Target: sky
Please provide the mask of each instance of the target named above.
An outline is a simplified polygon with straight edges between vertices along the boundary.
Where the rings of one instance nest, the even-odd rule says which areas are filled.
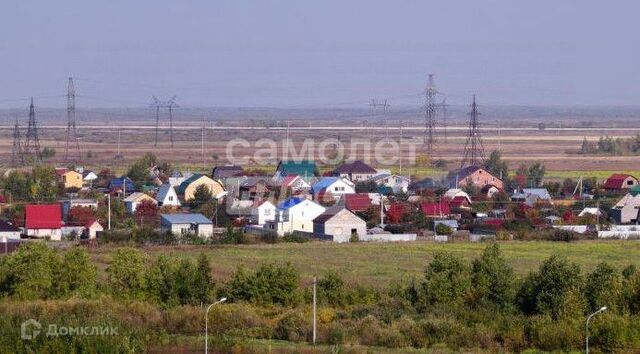
[[[640,104],[640,1],[545,0],[393,1],[307,0],[273,1],[176,0],[42,1],[4,0],[0,16],[0,108],[25,106],[28,96],[35,96],[38,105],[52,107],[63,106],[68,76],[74,77],[78,107],[142,107],[150,104],[152,94],[164,100],[174,95],[181,106],[213,107],[217,106],[278,107],[324,107],[365,108],[371,99],[388,99],[392,106],[418,105],[429,73],[434,73],[436,86],[451,104],[467,104],[474,92],[481,103],[495,105],[572,106],[634,106]]]

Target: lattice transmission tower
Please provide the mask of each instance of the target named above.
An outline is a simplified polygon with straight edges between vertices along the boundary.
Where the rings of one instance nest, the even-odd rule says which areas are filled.
[[[81,154],[79,142],[79,138],[77,134],[76,126],[75,103],[75,97],[76,97],[73,79],[69,76],[67,91],[67,126],[64,158],[65,162],[80,162],[81,158]]]
[[[21,137],[19,124],[17,118],[16,120],[13,132],[13,137],[12,156],[11,163],[13,167],[21,166],[24,165],[24,158],[21,141]]]
[[[29,109],[29,117],[28,126],[26,134],[26,140],[23,155],[23,160],[28,161],[33,163],[37,163],[42,162],[42,158],[39,139],[36,119],[35,114],[35,110],[33,101],[33,97],[31,97],[31,101]]]
[[[469,166],[481,166],[484,162],[484,147],[482,141],[478,118],[479,114],[477,110],[476,97],[474,93],[471,108],[468,133],[460,168],[463,168]]]
[[[431,157],[434,151],[436,141],[435,140],[434,132],[436,124],[436,116],[437,108],[436,97],[438,93],[434,84],[434,75],[429,73],[427,87],[424,92],[425,96],[425,130],[424,143],[426,146],[427,154]]]

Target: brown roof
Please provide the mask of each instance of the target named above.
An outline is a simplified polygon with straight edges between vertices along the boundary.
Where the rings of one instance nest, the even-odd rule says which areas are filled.
[[[338,174],[374,174],[378,172],[370,166],[359,160],[357,160],[351,163],[346,163],[336,168],[334,172]]]

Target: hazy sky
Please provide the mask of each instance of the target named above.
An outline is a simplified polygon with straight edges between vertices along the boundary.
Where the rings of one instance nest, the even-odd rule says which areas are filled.
[[[50,1],[4,0],[0,16],[0,108],[22,106],[26,97],[34,95],[41,106],[60,106],[66,89],[66,77],[76,77],[79,106],[146,106],[153,94],[163,98],[175,94],[182,106],[272,106],[293,107],[314,106],[365,107],[370,98],[389,99],[393,105],[416,105],[429,73],[435,73],[437,87],[448,95],[448,103],[467,103],[474,91],[482,104],[551,105],[640,105],[640,0],[619,1],[556,0],[552,1],[452,1],[322,1],[300,0],[284,1],[158,0]]]

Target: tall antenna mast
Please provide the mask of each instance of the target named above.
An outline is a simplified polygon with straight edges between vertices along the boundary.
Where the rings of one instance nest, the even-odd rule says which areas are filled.
[[[75,99],[76,95],[73,80],[70,76],[68,80],[67,101],[67,127],[64,159],[67,163],[71,161],[79,162],[81,158],[81,154],[79,144],[79,140],[77,134],[76,126],[75,103]],[[73,145],[75,145],[75,158],[72,158],[69,149],[74,149]]]
[[[26,141],[25,146],[24,155],[30,162],[37,163],[42,162],[42,157],[41,153],[39,140],[33,100],[32,96],[29,109],[29,118],[28,127],[26,135]]]
[[[425,133],[424,142],[426,146],[429,157],[433,156],[435,142],[434,131],[435,126],[436,122],[436,114],[437,106],[435,100],[438,93],[435,87],[434,82],[434,75],[429,73],[428,78],[428,83],[427,87],[425,91]]]
[[[481,137],[479,126],[478,116],[475,93],[473,96],[473,101],[471,107],[468,135],[465,145],[463,157],[461,164],[461,168],[468,166],[476,166],[481,165],[484,161],[484,148]]]
[[[12,161],[11,162],[13,167],[20,166],[24,164],[24,157],[21,144],[20,129],[19,124],[17,118],[16,120],[13,133]]]

